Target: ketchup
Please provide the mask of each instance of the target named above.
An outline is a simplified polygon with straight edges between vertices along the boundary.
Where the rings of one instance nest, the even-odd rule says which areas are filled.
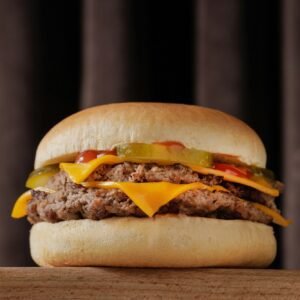
[[[253,174],[247,168],[243,167],[238,167],[230,164],[220,163],[215,163],[214,165],[214,169],[222,171],[235,176],[246,178],[250,178]]]
[[[106,155],[116,155],[116,150],[114,149],[112,150],[87,150],[79,153],[76,158],[75,161],[77,163],[86,163],[101,156]]]

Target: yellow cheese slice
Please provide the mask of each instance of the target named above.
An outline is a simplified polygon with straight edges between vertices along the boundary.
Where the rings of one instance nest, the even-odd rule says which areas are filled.
[[[85,187],[104,188],[117,188],[121,190],[148,216],[151,217],[158,211],[160,207],[166,204],[171,200],[175,198],[180,194],[185,192],[189,190],[198,189],[205,189],[211,191],[219,190],[226,191],[226,189],[220,186],[208,186],[200,182],[187,184],[175,184],[167,182],[150,182],[144,183],[122,182],[84,182],[80,183]]]
[[[83,182],[80,184],[85,187],[100,188],[104,188],[108,189],[117,188],[123,191],[145,214],[151,217],[159,210],[159,208],[186,191],[194,189],[205,189],[211,191],[227,191],[226,189],[220,186],[208,186],[202,183],[180,184],[176,184],[165,182],[138,183],[126,182]],[[291,222],[275,211],[261,204],[251,202],[255,207],[263,212],[267,215],[272,216],[273,222],[284,227],[288,226]],[[246,201],[248,200],[240,199]]]
[[[24,192],[17,200],[14,205],[11,215],[12,218],[21,218],[27,215],[26,209],[27,205],[28,202],[32,199],[31,190],[27,190],[29,191]]]
[[[29,190],[25,192],[16,200],[11,215],[12,218],[21,218],[26,216],[27,214],[27,210],[26,210],[28,202],[32,199],[32,196],[31,191],[33,190]],[[47,193],[52,193],[56,191],[43,187],[39,187],[34,189],[35,190],[43,191]]]
[[[279,196],[279,192],[278,190],[265,185],[261,184],[249,179],[236,176],[227,173],[219,170],[209,168],[205,168],[200,166],[197,166],[189,165],[190,168],[195,171],[205,175],[211,174],[217,176],[221,176],[225,179],[224,180],[232,182],[237,183],[251,187],[262,192],[270,195],[274,197],[278,197]]]
[[[275,211],[261,204],[257,203],[252,203],[255,207],[263,212],[267,215],[271,216],[273,219],[273,223],[280,225],[284,227],[286,227],[293,222],[291,221],[286,219],[281,215]]]
[[[68,174],[72,181],[76,183],[80,183],[84,181],[96,168],[103,164],[116,164],[121,163],[126,161],[130,161],[138,163],[142,161],[130,160],[124,158],[112,155],[107,155],[94,159],[87,163],[61,163],[59,167]],[[279,196],[279,191],[269,186],[258,183],[252,180],[247,179],[232,175],[222,171],[209,168],[205,168],[200,166],[186,165],[196,172],[206,175],[209,174],[225,177],[223,178],[228,181],[237,183],[248,186],[275,197]]]
[[[144,213],[151,217],[159,210],[159,208],[186,191],[196,189],[205,189],[211,191],[227,191],[226,189],[220,186],[208,186],[200,182],[188,184],[176,184],[165,182],[138,183],[126,182],[83,182],[82,185],[86,187],[101,188],[105,188],[109,189],[116,188],[121,189]],[[21,218],[27,215],[27,211],[26,209],[28,202],[32,199],[31,190],[28,190],[18,198],[13,208],[11,215],[14,218]],[[261,210],[267,215],[272,216],[273,222],[284,227],[288,226],[292,221],[287,220],[277,212],[259,203],[252,203],[256,208]],[[43,187],[39,187],[34,190],[40,190],[49,193],[53,193],[56,191]]]
[[[60,169],[64,171],[68,174],[72,181],[76,183],[80,183],[86,179],[93,171],[101,165],[104,164],[116,164],[124,162],[125,160],[117,156],[113,155],[105,155],[98,158],[92,160],[87,163],[60,163]]]

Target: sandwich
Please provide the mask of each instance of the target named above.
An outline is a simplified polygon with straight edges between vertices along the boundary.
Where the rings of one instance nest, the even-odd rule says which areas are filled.
[[[273,230],[273,223],[285,227],[291,222],[282,216],[275,203],[283,186],[266,167],[266,152],[262,141],[252,129],[241,121],[221,111],[192,105],[157,103],[118,103],[98,106],[86,109],[68,117],[52,128],[41,141],[37,149],[33,171],[26,181],[27,191],[18,198],[12,210],[12,218],[26,217],[33,224],[30,234],[30,249],[33,260],[40,266],[108,266],[131,267],[265,267],[271,264],[276,255],[276,241]]]

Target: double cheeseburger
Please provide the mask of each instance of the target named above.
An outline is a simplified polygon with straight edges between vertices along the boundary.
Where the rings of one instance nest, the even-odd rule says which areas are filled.
[[[118,266],[141,267],[265,267],[272,262],[276,254],[276,241],[273,233],[272,222],[286,227],[290,222],[282,217],[274,201],[280,194],[282,184],[274,179],[272,172],[266,169],[266,153],[263,143],[254,131],[241,121],[220,111],[197,106],[157,103],[123,103],[98,106],[83,110],[63,120],[49,131],[39,144],[35,160],[35,169],[29,176],[26,185],[30,190],[21,195],[15,204],[12,213],[13,218],[26,217],[33,224],[30,235],[30,247],[33,260],[40,266]]]

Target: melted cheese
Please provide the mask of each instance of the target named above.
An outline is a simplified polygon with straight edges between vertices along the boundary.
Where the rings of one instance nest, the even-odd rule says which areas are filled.
[[[219,190],[223,191],[227,191],[226,189],[220,186],[208,186],[200,182],[187,184],[175,184],[167,182],[150,182],[144,183],[122,182],[84,182],[80,183],[85,187],[104,188],[117,188],[121,190],[148,216],[151,217],[159,210],[159,208],[186,191],[196,189],[205,189],[211,191]]]
[[[29,190],[25,192],[16,200],[11,215],[12,218],[21,218],[26,216],[27,214],[27,206],[28,202],[32,199],[32,195],[31,191],[33,190]],[[43,191],[47,193],[52,193],[56,191],[43,187],[39,187],[34,189],[35,190]]]
[[[220,186],[208,186],[202,183],[180,184],[176,184],[165,182],[137,183],[127,182],[85,182],[81,183],[84,187],[101,188],[111,189],[116,188],[122,190],[147,216],[152,217],[159,209],[159,208],[186,191],[196,189],[205,189],[211,191],[227,191],[226,189]],[[288,226],[291,222],[275,211],[261,204],[251,202],[251,204],[264,213],[272,218],[273,222],[284,227]]]
[[[60,168],[68,174],[72,181],[76,183],[80,183],[86,179],[93,171],[101,165],[104,164],[116,164],[124,162],[125,160],[117,156],[111,155],[105,155],[98,158],[92,160],[87,163],[60,163]]]
[[[249,179],[236,176],[230,174],[222,171],[209,168],[205,168],[200,166],[190,166],[192,165],[188,166],[193,170],[200,173],[205,175],[210,174],[217,176],[221,176],[225,179],[224,180],[232,182],[237,183],[251,187],[262,192],[270,195],[274,197],[278,197],[279,196],[279,192],[278,190],[266,185],[264,185]]]
[[[27,213],[26,208],[28,203],[32,198],[31,190],[27,190],[29,191],[24,192],[17,200],[14,205],[11,215],[12,218],[21,218],[27,215]]]
[[[61,163],[60,168],[66,172],[69,176],[73,182],[78,183],[82,182],[98,167],[103,164],[116,164],[121,163],[125,161],[132,161],[127,159],[120,157],[112,155],[107,155],[94,159],[87,163]],[[193,170],[197,172],[205,175],[210,174],[224,177],[225,180],[236,183],[251,187],[262,192],[270,195],[274,197],[279,196],[279,191],[271,187],[266,184],[259,183],[252,180],[247,179],[232,175],[222,171],[209,168],[205,168],[200,166],[186,165]],[[140,161],[132,160],[135,162],[142,162]]]
[[[165,182],[135,183],[129,182],[84,182],[80,183],[85,187],[112,189],[117,188],[123,191],[145,214],[151,217],[159,210],[159,208],[186,191],[196,189],[203,189],[211,191],[227,191],[226,189],[220,186],[208,186],[200,182],[188,184],[176,184]],[[31,190],[28,190],[18,198],[13,208],[11,215],[14,218],[21,218],[27,215],[27,211],[26,208],[28,203],[32,198]],[[259,203],[252,203],[252,205],[266,214],[272,217],[273,222],[284,227],[288,226],[292,221],[287,220],[277,212]],[[40,187],[35,189],[49,193],[54,193],[55,191],[44,187]]]
[[[280,225],[284,227],[286,227],[293,222],[290,222],[292,221],[286,219],[281,215],[275,211],[261,204],[257,203],[252,203],[254,207],[255,207],[263,212],[267,215],[271,216],[273,219],[273,223]]]

